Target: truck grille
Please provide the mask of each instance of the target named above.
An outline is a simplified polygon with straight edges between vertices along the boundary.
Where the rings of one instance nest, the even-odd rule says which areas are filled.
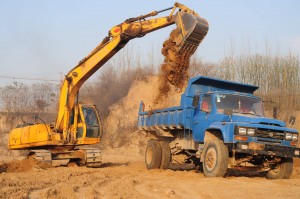
[[[258,129],[256,132],[256,136],[262,138],[269,138],[273,139],[282,140],[284,139],[284,132],[273,131]]]

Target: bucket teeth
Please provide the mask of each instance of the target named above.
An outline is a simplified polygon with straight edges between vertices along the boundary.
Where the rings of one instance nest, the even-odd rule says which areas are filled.
[[[178,54],[181,54],[187,46],[192,49],[191,51],[191,55],[193,54],[206,35],[208,31],[208,23],[206,19],[199,17],[189,13],[183,12],[178,12],[175,19],[176,24],[178,29],[181,34],[182,40],[180,44],[179,45],[179,50]]]

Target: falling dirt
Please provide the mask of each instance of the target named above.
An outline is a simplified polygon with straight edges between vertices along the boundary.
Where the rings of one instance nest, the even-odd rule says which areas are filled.
[[[164,56],[164,62],[161,66],[161,70],[160,79],[161,79],[159,88],[160,94],[156,97],[156,101],[161,102],[163,97],[167,96],[173,86],[177,92],[182,92],[183,88],[186,86],[189,76],[188,72],[190,63],[190,58],[195,52],[199,45],[207,34],[209,27],[208,23],[206,19],[202,18],[196,13],[190,9],[190,12],[183,12],[177,13],[174,19],[176,25],[176,29],[172,30],[168,39],[163,43],[163,47],[161,52]]]
[[[187,52],[182,54],[178,54],[179,48],[176,44],[176,39],[180,36],[178,28],[176,28],[170,33],[170,37],[163,43],[163,47],[161,51],[165,57],[164,62],[161,66],[161,70],[159,76],[159,86],[158,88],[159,92],[156,97],[155,100],[156,103],[161,103],[169,94],[174,87],[176,92],[180,93],[183,89],[187,82],[188,78],[189,59],[191,55],[190,56]]]
[[[167,95],[170,89],[170,85],[173,85],[178,92],[182,91],[182,90],[186,83],[188,79],[188,75],[189,61],[190,57],[192,54],[191,53],[187,51],[180,54],[179,55],[179,51],[180,45],[179,47],[176,43],[177,38],[181,36],[179,31],[176,27],[170,34],[170,38],[163,43],[162,53],[165,57],[164,62],[161,67],[161,76],[162,82],[161,80],[160,90],[162,94],[163,95]]]

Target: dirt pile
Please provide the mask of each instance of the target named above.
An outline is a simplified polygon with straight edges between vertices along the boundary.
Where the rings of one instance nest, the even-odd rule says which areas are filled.
[[[145,134],[139,132],[137,128],[137,119],[140,103],[142,100],[145,105],[145,110],[151,110],[163,108],[173,106],[178,106],[180,102],[180,93],[177,93],[174,89],[170,91],[166,96],[165,94],[159,104],[156,100],[156,96],[160,95],[159,87],[161,79],[157,76],[149,76],[135,81],[132,85],[126,97],[119,102],[110,107],[110,113],[105,124],[105,134],[103,138],[103,146],[120,147],[126,145],[130,146],[133,150],[139,153],[141,145],[143,149]]]
[[[1,166],[1,162],[8,162],[14,160],[20,160],[24,159],[27,154],[28,154],[28,150],[12,150],[8,149],[8,142],[9,136],[8,132],[6,133],[0,133],[1,134],[0,143],[0,164]]]
[[[5,172],[26,172],[34,170],[45,169],[53,167],[50,164],[42,162],[40,162],[34,159],[24,159],[22,160],[15,160],[8,162],[5,163],[5,162],[0,163],[0,173]]]

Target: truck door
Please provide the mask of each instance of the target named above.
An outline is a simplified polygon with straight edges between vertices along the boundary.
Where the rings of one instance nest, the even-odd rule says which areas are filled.
[[[210,125],[213,121],[213,116],[212,112],[213,110],[212,95],[210,94],[207,94],[200,96],[200,101],[199,106],[198,106],[196,111],[195,112],[194,122],[193,131],[194,140],[196,141],[203,142],[204,140],[204,134],[206,130]]]

